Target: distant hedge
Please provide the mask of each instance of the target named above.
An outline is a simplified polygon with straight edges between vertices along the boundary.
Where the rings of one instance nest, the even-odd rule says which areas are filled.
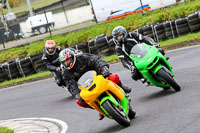
[[[146,12],[145,17],[140,14],[133,15],[126,18],[114,21],[112,21],[102,24],[97,24],[78,31],[73,32],[63,35],[59,35],[47,38],[45,40],[37,42],[34,42],[27,46],[23,46],[18,48],[12,48],[1,52],[0,55],[0,62],[4,62],[10,60],[14,58],[22,58],[33,55],[38,54],[43,52],[44,44],[47,39],[54,39],[58,45],[63,46],[61,47],[66,47],[81,43],[87,42],[91,39],[100,34],[110,35],[112,31],[113,28],[118,25],[122,25],[126,27],[129,32],[134,30],[145,25],[149,25],[179,18],[184,17],[190,14],[199,10],[200,8],[200,0],[195,0],[184,3],[178,5],[174,5],[168,8],[160,9],[155,10],[150,12]]]

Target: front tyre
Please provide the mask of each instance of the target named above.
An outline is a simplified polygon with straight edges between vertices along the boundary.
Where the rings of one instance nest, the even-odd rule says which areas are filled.
[[[106,100],[102,105],[104,109],[108,112],[111,117],[121,125],[125,127],[128,127],[130,124],[130,120],[128,116],[126,115],[124,111],[122,111],[112,103],[108,100]]]
[[[175,91],[180,91],[181,89],[181,88],[171,76],[166,72],[162,69],[160,69],[159,71],[158,69],[157,75],[168,84],[173,87]]]

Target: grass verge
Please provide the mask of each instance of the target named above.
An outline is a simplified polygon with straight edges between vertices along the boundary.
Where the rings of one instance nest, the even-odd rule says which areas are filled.
[[[193,40],[198,39],[200,39],[200,32],[196,32],[198,33],[191,33],[184,36],[181,36],[177,38],[171,39],[164,41],[159,42],[159,43],[162,47],[171,45],[184,42]]]
[[[0,133],[14,133],[14,131],[10,129],[9,129],[6,127],[0,127]]]
[[[37,1],[31,2],[31,5],[33,9],[37,9],[42,7],[50,5],[59,1],[60,0],[39,0]],[[22,14],[29,11],[28,8],[26,1],[23,2],[19,5],[12,8],[11,7],[11,11],[17,14]],[[9,11],[6,9],[3,11],[6,13]]]
[[[133,30],[143,26],[157,23],[184,17],[200,9],[200,0],[194,0],[186,3],[184,3],[177,5],[172,6],[168,8],[160,9],[149,12],[147,12],[144,17],[140,14],[136,14],[122,19],[101,24],[97,24],[78,31],[72,32],[67,34],[54,36],[47,38],[42,41],[36,42],[34,42],[27,46],[23,46],[18,48],[14,48],[3,51],[0,54],[0,62],[4,62],[13,59],[13,57],[19,58],[23,58],[29,56],[37,54],[42,53],[44,46],[44,44],[47,39],[51,39],[55,40],[58,45],[64,47],[66,47],[85,42],[87,42],[94,37],[101,34],[110,35],[112,31],[112,30],[115,26],[122,25],[126,27],[128,31],[133,31]]]
[[[165,50],[169,50],[178,48],[183,47],[194,45],[199,45],[200,39],[200,33],[192,33],[194,34],[190,34],[180,37],[161,42],[160,44]],[[38,73],[30,76],[16,79],[8,81],[3,82],[0,84],[0,88],[4,88],[21,84],[24,84],[28,82],[31,82],[43,79],[49,78],[53,77],[52,76],[50,72],[41,72],[43,73]],[[102,58],[110,64],[116,63],[120,61],[117,55],[113,55],[109,56],[104,56],[106,57]]]
[[[44,72],[43,72],[35,74],[25,77],[15,79],[6,81],[1,83],[0,86],[0,88],[13,86],[26,83],[29,82],[31,82],[39,80],[48,78],[52,77],[50,72],[48,71]]]

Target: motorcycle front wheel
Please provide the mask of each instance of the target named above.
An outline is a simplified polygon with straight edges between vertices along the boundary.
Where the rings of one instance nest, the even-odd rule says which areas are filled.
[[[162,69],[160,69],[159,71],[158,69],[157,75],[162,79],[168,84],[173,87],[175,91],[180,91],[181,89],[181,88],[171,76],[166,72]]]
[[[102,105],[104,109],[108,112],[111,117],[121,125],[125,127],[128,127],[130,124],[130,120],[128,116],[126,115],[124,111],[122,111],[112,103],[108,100],[106,100]]]

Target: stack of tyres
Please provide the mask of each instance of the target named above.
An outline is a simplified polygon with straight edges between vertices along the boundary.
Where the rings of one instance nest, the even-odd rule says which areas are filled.
[[[178,36],[181,36],[189,33],[190,32],[190,28],[188,22],[189,21],[185,18],[182,18],[175,20],[176,29],[177,29]]]
[[[82,43],[72,46],[73,49],[74,47],[74,49],[82,51],[84,53],[89,53],[89,50],[88,43]]]
[[[108,35],[107,38],[108,42],[108,46],[110,50],[110,54],[115,54],[115,47],[116,45],[113,39],[112,35]]]
[[[165,40],[166,38],[165,30],[163,24],[164,23],[162,23],[154,25],[154,29],[156,37],[157,42],[162,41],[160,40]]]
[[[108,44],[110,39],[113,37],[111,35],[107,36],[106,36],[103,34],[100,35],[92,39],[88,42],[89,49],[89,53],[95,54],[101,56],[103,56],[110,55],[112,52],[110,45]]]
[[[168,39],[175,38],[175,37],[173,29],[172,22],[171,21],[167,21],[163,23],[163,25],[165,33],[166,39]]]
[[[133,32],[136,32],[143,35],[143,27],[141,27],[139,28],[134,30]]]
[[[200,15],[199,13],[200,13],[200,12],[196,12],[194,13],[193,13],[187,16],[188,23],[190,28],[191,32],[196,32],[200,30],[200,17],[199,19]]]
[[[22,77],[22,75],[21,75],[17,66],[17,60],[19,59],[14,59],[9,61],[8,61],[4,63],[3,64],[3,70],[5,71],[6,75],[8,78],[9,79],[11,80],[17,78]]]
[[[153,25],[149,25],[142,27],[143,35],[146,36],[150,37],[155,40],[153,41],[156,41],[155,33],[154,32]]]
[[[3,66],[4,65],[0,64],[0,83],[3,82],[9,78],[7,77],[5,72],[3,68]]]
[[[98,36],[90,40],[89,39],[88,45],[89,49],[89,53],[99,55],[100,54],[96,44],[96,41],[97,39],[105,36],[106,35],[102,34]]]
[[[38,55],[31,56],[31,59],[33,63],[34,68],[36,71],[37,72],[42,72],[47,70],[46,66],[42,60],[42,55],[44,54],[36,54]]]
[[[171,23],[174,35],[174,37],[178,37],[178,35],[176,27],[175,20],[173,20],[169,22],[171,22]]]
[[[99,51],[101,57],[102,56],[107,56],[111,54],[113,52],[109,44],[108,44],[110,39],[111,39],[112,36],[103,36],[105,37],[98,38],[96,41],[96,45]]]
[[[17,60],[17,64],[20,74],[24,76],[25,77],[33,74],[36,73],[36,70],[33,64],[33,62],[31,58],[29,57],[25,57],[27,58],[19,59]]]

